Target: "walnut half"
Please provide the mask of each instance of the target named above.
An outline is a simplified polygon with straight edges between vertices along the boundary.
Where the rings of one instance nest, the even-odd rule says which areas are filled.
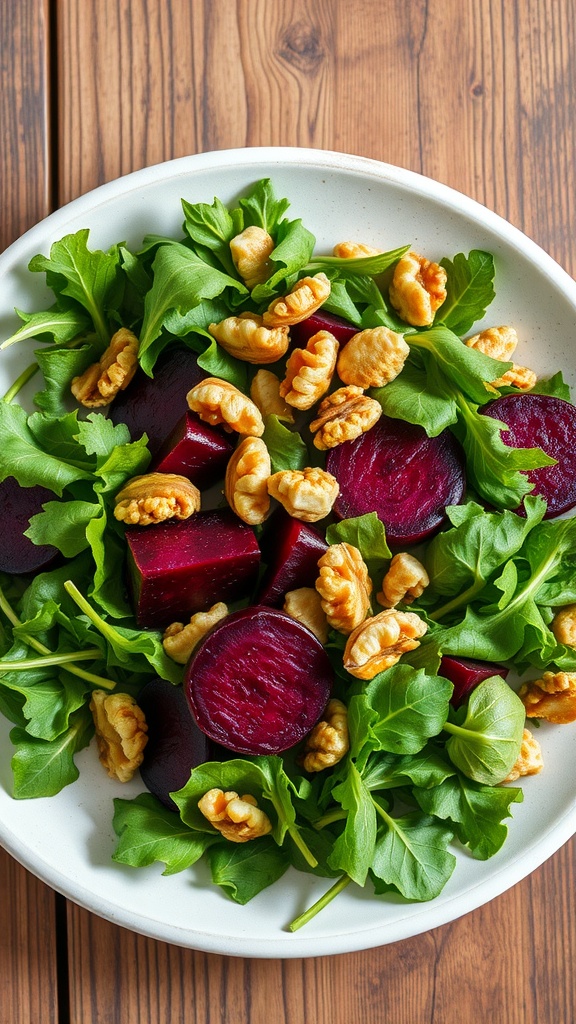
[[[318,562],[319,576],[316,582],[316,588],[322,599],[322,606],[330,626],[345,634],[350,633],[363,622],[369,611],[372,586],[367,567],[358,548],[345,542],[332,544]]]
[[[348,639],[344,654],[344,668],[356,678],[368,680],[398,662],[401,656],[419,646],[419,639],[427,630],[427,624],[414,613],[389,609],[368,618],[351,633]]]
[[[206,793],[199,801],[198,808],[204,816],[227,840],[238,843],[243,843],[267,834],[272,831],[272,825],[267,815],[258,807],[256,799],[251,794],[246,794],[241,797],[234,791],[225,792],[215,787]]]
[[[339,700],[334,698],[329,701],[321,719],[306,739],[303,766],[307,772],[317,772],[333,766],[343,759],[349,749],[348,713],[346,706]]]
[[[114,515],[116,519],[130,525],[145,526],[171,519],[185,520],[199,510],[201,500],[200,491],[185,477],[175,474],[155,472],[134,477],[128,481],[115,497]]]
[[[121,693],[109,694],[102,690],[93,690],[90,706],[94,721],[100,760],[110,777],[125,783],[130,780],[143,760],[143,752],[147,742],[147,726],[144,713],[129,694]]]
[[[72,393],[79,403],[89,408],[98,408],[110,404],[117,394],[128,386],[134,375],[138,366],[138,358],[139,340],[133,332],[126,328],[120,328],[112,337],[109,345],[98,362],[91,365],[80,375],[74,378],[70,384]]]

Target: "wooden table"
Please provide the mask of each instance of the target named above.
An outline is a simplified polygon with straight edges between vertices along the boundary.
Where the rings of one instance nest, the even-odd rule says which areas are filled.
[[[347,151],[390,162],[430,175],[478,199],[532,236],[569,272],[576,272],[576,10],[571,0],[319,0],[59,0],[5,0],[0,5],[0,249],[51,210],[99,184],[147,164],[190,153],[250,145],[294,145]],[[513,1024],[572,1024],[576,1019],[574,882],[576,847],[571,841],[537,872],[489,905],[423,936],[364,952],[306,960],[272,961],[227,958],[164,945],[118,928],[65,901],[0,851],[0,1024],[302,1024],[373,1024],[448,1024],[495,1020]]]

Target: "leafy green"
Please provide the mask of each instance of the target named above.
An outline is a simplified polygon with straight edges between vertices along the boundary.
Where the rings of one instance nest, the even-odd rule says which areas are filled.
[[[493,283],[494,277],[494,259],[490,253],[479,250],[472,250],[467,257],[462,253],[455,255],[453,260],[443,259],[440,265],[447,271],[447,281],[446,285],[447,297],[439,310],[436,318],[456,334],[461,336],[468,332],[474,323],[482,318],[495,295]]]
[[[34,355],[45,379],[45,387],[34,396],[34,405],[49,415],[58,417],[66,414],[69,408],[70,394],[70,383],[73,377],[80,375],[97,358],[96,347],[87,339],[84,344],[74,348],[56,346],[35,351]]]
[[[31,426],[31,419],[22,407],[6,403],[0,403],[0,431],[3,441],[0,451],[0,481],[13,475],[23,487],[41,485],[61,496],[65,488],[76,481],[91,479],[91,473],[86,469],[55,457],[39,446]]]
[[[48,310],[31,313],[27,313],[19,309],[14,310],[24,324],[18,329],[0,345],[2,349],[20,341],[33,338],[45,338],[59,345],[70,342],[86,330],[90,322],[83,312],[74,306],[64,307],[61,302],[57,302]]]
[[[244,844],[227,843],[214,845],[208,850],[208,858],[213,882],[223,888],[236,903],[244,905],[265,888],[277,881],[287,870],[290,863],[284,850],[271,839],[266,836]]]
[[[446,826],[418,812],[414,812],[398,817],[393,817],[382,811],[387,828],[380,830],[372,861],[371,873],[376,894],[397,892],[406,899],[424,901],[433,899],[440,893],[451,876],[456,864],[456,857],[446,849],[454,833]]]
[[[14,783],[13,795],[17,799],[26,799],[53,796],[78,778],[79,773],[74,761],[74,755],[88,744],[93,733],[93,725],[92,718],[87,708],[82,708],[71,717],[69,728],[52,741],[43,740],[31,736],[19,728],[12,729],[9,737],[15,748],[12,763]]]
[[[212,206],[204,203],[192,204],[182,199],[182,206],[185,214],[184,229],[192,241],[207,249],[218,259],[227,274],[233,277],[237,276],[230,250],[230,241],[242,230],[242,218],[239,210],[229,212],[219,199],[215,198]]]
[[[272,473],[279,472],[283,470],[303,470],[308,464],[308,454],[306,446],[299,432],[290,429],[283,424],[277,416],[272,414],[266,417],[263,438],[271,459]]]
[[[368,569],[368,573],[375,587],[379,585],[386,567],[392,555],[387,543],[384,525],[376,513],[374,512],[343,520],[329,525],[326,531],[327,544],[347,543],[355,547],[359,550]]]
[[[211,376],[226,380],[244,393],[248,390],[248,381],[247,364],[226,352],[215,340],[212,339],[203,353],[198,356],[197,364]]]
[[[481,785],[457,773],[432,788],[414,788],[412,794],[425,812],[441,819],[449,821],[461,843],[467,846],[475,857],[482,860],[490,858],[500,850],[507,836],[507,827],[502,824],[502,819],[510,815],[510,805],[514,802],[521,802],[523,798],[522,790],[517,788]]]
[[[244,215],[244,227],[253,226],[260,227],[275,237],[279,225],[291,203],[286,199],[276,197],[272,183],[270,179],[262,179],[254,184],[247,195],[239,200],[239,205]]]
[[[192,866],[218,838],[192,829],[185,825],[177,814],[167,808],[151,793],[143,793],[132,800],[114,799],[113,827],[118,837],[118,842],[112,857],[114,861],[134,867],[142,867],[160,861],[165,864],[164,875],[171,875]]]
[[[316,238],[303,225],[300,219],[292,221],[283,220],[279,223],[276,235],[276,245],[270,254],[269,261],[277,267],[265,282],[254,287],[251,294],[255,302],[260,303],[269,302],[274,296],[278,288],[285,287],[289,288],[296,280],[298,274],[308,263],[312,254]]]
[[[470,694],[464,720],[451,720],[445,723],[444,729],[451,734],[446,744],[446,751],[451,760],[468,778],[485,785],[495,785],[505,779],[520,754],[526,712],[521,700],[500,676],[493,676],[480,683]]]

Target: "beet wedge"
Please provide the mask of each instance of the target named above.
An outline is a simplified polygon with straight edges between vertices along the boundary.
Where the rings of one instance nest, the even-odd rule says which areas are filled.
[[[295,346],[305,348],[308,340],[319,331],[324,330],[330,332],[342,346],[356,334],[360,329],[341,317],[322,310],[318,311],[299,323],[290,327],[290,340]]]
[[[493,676],[498,675],[505,679],[509,670],[500,664],[447,655],[441,658],[438,674],[450,680],[453,684],[454,688],[450,703],[456,708],[465,702],[472,690],[482,681]]]
[[[318,574],[318,560],[325,552],[328,546],[323,537],[309,525],[291,517],[282,509],[278,509],[270,519],[262,541],[262,556],[267,565],[258,593],[258,603],[272,606],[282,604],[286,592],[303,587],[314,587]]]
[[[53,492],[41,486],[23,487],[12,477],[7,477],[0,485],[0,516],[2,523],[2,533],[0,541],[0,571],[16,575],[37,572],[50,568],[59,556],[57,548],[51,545],[35,545],[24,533],[28,528],[31,517],[42,512],[43,503],[57,500]]]
[[[173,430],[161,446],[149,470],[184,475],[201,490],[209,487],[224,477],[227,464],[234,450],[231,440],[222,432],[204,423],[193,412],[187,412],[178,422]]]
[[[337,516],[344,519],[375,511],[385,526],[388,540],[392,545],[401,546],[417,543],[435,532],[445,521],[445,507],[462,501],[465,488],[464,458],[459,443],[447,429],[435,438],[427,436],[423,428],[383,415],[376,425],[353,441],[346,442],[329,451],[325,468],[339,480],[340,492],[333,509]]]
[[[232,614],[216,625],[198,647],[186,669],[184,689],[199,728],[214,741],[239,754],[276,754],[294,746],[308,734],[319,719],[329,698],[333,680],[333,673],[328,656],[319,641],[307,628],[281,611],[266,607],[254,606]]]

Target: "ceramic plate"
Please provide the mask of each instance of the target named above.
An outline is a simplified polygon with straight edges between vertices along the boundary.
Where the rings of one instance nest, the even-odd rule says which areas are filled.
[[[539,866],[576,831],[576,801],[571,773],[565,767],[576,762],[576,727],[541,727],[538,736],[544,751],[545,771],[524,781],[524,803],[514,806],[508,840],[497,856],[483,863],[460,851],[456,869],[440,897],[427,904],[408,904],[394,898],[379,898],[352,885],[296,935],[286,931],[287,923],[319,897],[331,883],[292,871],[244,907],[237,906],[210,884],[204,867],[162,878],[161,865],[137,870],[113,864],[112,797],[131,797],[144,789],[137,779],[126,786],[109,781],[98,764],[94,742],[76,758],[81,778],[54,798],[15,802],[11,797],[9,723],[0,720],[0,842],[24,866],[70,899],[117,924],[163,941],[222,954],[274,958],[332,954],[373,947],[406,938],[443,924],[491,900]],[[0,336],[7,337],[19,324],[12,309],[37,310],[48,296],[38,275],[28,274],[27,263],[35,253],[48,253],[51,243],[70,232],[89,227],[91,248],[107,248],[120,238],[137,247],[146,232],[180,236],[182,218],[180,198],[211,203],[216,195],[227,205],[260,177],[272,178],[277,194],[291,200],[290,217],[301,217],[317,238],[317,251],[329,253],[336,242],[350,237],[388,249],[407,243],[433,260],[478,248],[493,252],[497,265],[496,296],[485,324],[515,324],[521,339],[521,362],[546,375],[562,367],[569,383],[575,384],[574,327],[576,320],[576,285],[550,257],[512,226],[461,194],[416,174],[363,158],[313,150],[279,148],[226,151],[180,159],[128,175],[72,202],[27,232],[0,257]],[[6,350],[0,357],[1,394],[32,356],[26,343]]]

